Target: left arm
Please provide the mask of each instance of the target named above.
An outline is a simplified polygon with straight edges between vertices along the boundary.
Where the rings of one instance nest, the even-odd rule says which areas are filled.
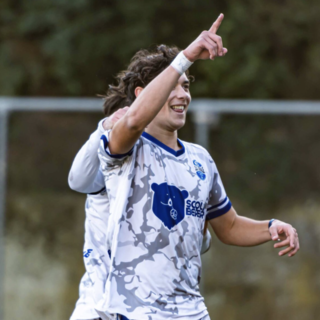
[[[269,220],[261,221],[255,220],[238,215],[232,206],[231,209],[226,213],[216,218],[210,220],[210,223],[217,236],[223,243],[238,246],[254,246],[259,245],[271,240],[278,241],[274,246],[276,248],[287,247],[278,253],[281,256],[287,254],[291,257],[294,256],[299,249],[299,240],[295,229],[291,225],[275,219],[270,228],[268,228]]]
[[[111,129],[116,122],[124,116],[128,109],[127,107],[116,110],[111,116],[100,121],[96,131],[92,133],[89,139],[82,147],[77,154],[73,162],[69,173],[68,180],[69,185],[72,190],[82,193],[96,193],[105,187],[105,182],[102,174],[99,170],[100,164],[97,151],[99,148],[101,135],[107,130]]]
[[[219,240],[226,244],[240,246],[253,246],[265,243],[271,239],[268,229],[268,221],[258,221],[254,220],[238,215],[232,206],[231,209],[225,214],[221,216],[214,219],[209,220],[211,225]]]

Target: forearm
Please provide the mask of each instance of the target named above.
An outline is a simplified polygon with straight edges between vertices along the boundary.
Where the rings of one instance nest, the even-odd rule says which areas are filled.
[[[268,225],[269,221],[258,221],[238,215],[232,207],[229,212],[222,216],[218,218],[210,220],[211,225],[218,237],[223,243],[231,245],[240,246],[253,246],[262,244],[272,239],[269,232]]]
[[[268,228],[268,221],[259,221],[237,215],[231,228],[228,234],[227,240],[229,245],[244,246],[254,246],[259,245],[271,240],[270,234]]]
[[[128,152],[142,133],[147,125],[154,119],[165,103],[170,93],[176,84],[180,76],[180,74],[172,67],[170,66],[161,73],[151,82],[143,90],[131,106],[126,115],[115,124],[110,135],[109,148],[113,154],[122,154]]]

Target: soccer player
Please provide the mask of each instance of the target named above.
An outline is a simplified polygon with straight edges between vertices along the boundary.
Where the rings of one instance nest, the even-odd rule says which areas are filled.
[[[120,109],[111,116],[99,122],[97,130],[92,133],[87,141],[76,155],[69,173],[68,181],[70,188],[76,191],[84,193],[88,193],[85,208],[86,215],[85,224],[85,238],[83,252],[84,263],[86,271],[80,282],[79,291],[79,298],[70,320],[83,320],[100,319],[94,308],[97,301],[101,300],[104,290],[105,283],[109,270],[110,260],[106,245],[106,233],[109,214],[109,203],[105,188],[101,181],[102,175],[99,169],[99,161],[97,153],[100,137],[106,129],[111,129],[114,122],[120,118],[125,113],[126,109]],[[111,315],[106,315],[107,320],[116,319]]]
[[[91,320],[100,318],[95,309],[95,303],[103,297],[105,282],[108,276],[110,261],[109,255],[106,249],[107,229],[109,214],[109,202],[105,188],[103,175],[99,169],[99,160],[97,152],[99,145],[101,135],[107,130],[112,128],[114,124],[127,112],[128,107],[121,108],[110,115],[117,107],[115,102],[121,106],[122,101],[106,99],[105,106],[105,115],[109,116],[99,122],[97,130],[92,133],[89,139],[82,147],[77,154],[70,169],[68,181],[70,188],[81,193],[88,193],[85,208],[86,213],[85,228],[85,239],[83,255],[86,271],[80,282],[79,291],[79,298],[70,320]],[[201,254],[205,253],[210,248],[211,237],[209,231],[206,231],[202,245]],[[114,315],[108,315],[106,319],[115,319]]]
[[[100,318],[94,308],[96,301],[100,300],[102,296],[110,262],[108,253],[106,249],[106,232],[109,215],[109,203],[105,188],[103,183],[101,171],[99,171],[99,160],[97,154],[97,150],[99,146],[100,137],[106,129],[111,129],[114,123],[123,116],[127,109],[125,108],[118,110],[109,117],[99,122],[97,130],[91,134],[89,140],[85,143],[76,156],[69,173],[68,181],[70,188],[76,191],[84,193],[88,193],[85,208],[86,213],[85,228],[85,239],[83,253],[83,257],[86,271],[80,282],[79,291],[79,298],[70,320],[86,320],[96,319]],[[108,315],[108,319],[113,319],[113,315]]]
[[[99,153],[100,160],[110,204],[110,217],[108,223],[108,234],[111,238],[107,245],[111,253],[111,265],[106,283],[105,294],[96,307],[103,320],[105,312],[119,314],[123,319],[138,320],[157,320],[168,319],[191,320],[210,319],[202,296],[199,291],[199,283],[201,275],[201,260],[199,255],[205,222],[207,219],[220,240],[227,244],[241,246],[252,246],[261,244],[271,240],[280,240],[274,247],[286,247],[278,254],[294,256],[299,248],[299,242],[295,229],[289,224],[273,219],[269,221],[257,221],[238,215],[228,199],[215,163],[205,149],[200,146],[179,140],[176,132],[185,124],[186,114],[191,98],[187,70],[194,61],[201,59],[214,59],[225,55],[228,51],[223,47],[222,40],[216,33],[224,16],[220,15],[209,30],[205,31],[182,52],[162,45],[155,52],[139,51],[133,58],[128,68],[124,81],[127,96],[133,95],[137,97],[125,115],[107,132],[102,137]]]

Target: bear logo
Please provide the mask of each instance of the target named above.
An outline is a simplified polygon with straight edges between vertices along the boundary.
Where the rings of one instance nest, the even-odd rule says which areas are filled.
[[[154,192],[152,209],[154,214],[161,220],[166,227],[170,230],[176,225],[180,223],[184,219],[185,215],[185,200],[189,195],[188,191],[184,190],[181,191],[180,189],[174,186],[171,186],[166,183],[158,184],[154,182],[151,186],[151,188]]]

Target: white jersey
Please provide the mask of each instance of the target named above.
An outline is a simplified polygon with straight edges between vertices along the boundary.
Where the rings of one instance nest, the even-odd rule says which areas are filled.
[[[83,250],[83,256],[86,272],[81,280],[79,288],[79,298],[70,320],[81,320],[98,319],[99,316],[95,309],[95,303],[102,298],[105,288],[105,283],[109,273],[110,263],[110,259],[107,247],[106,233],[109,214],[109,202],[105,192],[103,192],[96,195],[88,195],[87,197],[85,211],[86,211],[85,230],[85,240]],[[113,319],[112,315],[108,315],[106,319]]]
[[[85,224],[85,238],[83,250],[83,258],[86,271],[80,282],[79,291],[79,298],[70,320],[85,320],[98,319],[99,316],[95,309],[96,302],[100,300],[104,292],[105,286],[105,282],[108,276],[110,261],[107,248],[106,233],[109,215],[109,201],[105,189],[103,176],[99,168],[99,161],[97,153],[101,135],[104,131],[102,125],[102,120],[99,124],[97,129],[90,137],[77,154],[71,168],[68,181],[71,188],[79,192],[88,193],[85,208],[86,215]],[[106,319],[114,319],[111,315]]]
[[[69,174],[68,179],[68,183],[70,188],[78,192],[89,194],[97,194],[105,190],[104,179],[102,174],[99,170],[100,164],[99,159],[97,153],[99,147],[101,135],[104,133],[103,123],[104,119],[99,122],[97,130],[93,132],[90,136],[88,141],[84,144],[77,154],[72,164]]]
[[[201,263],[200,252],[203,239],[203,230],[205,221],[219,216],[229,211],[231,207],[215,164],[206,150],[195,144],[179,141],[182,148],[176,152],[148,134],[144,132],[130,152],[125,155],[111,155],[108,149],[108,133],[102,136],[99,154],[110,203],[110,218],[108,224],[108,245],[111,250],[111,266],[103,298],[96,307],[98,311],[125,315],[128,319],[151,320],[174,319],[184,320],[199,319],[207,315],[207,310],[199,290],[199,283],[201,276]]]
[[[99,169],[100,164],[97,152],[99,145],[101,136],[104,132],[102,125],[103,120],[99,124],[97,130],[91,134],[89,140],[85,143],[76,156],[70,170],[68,182],[71,189],[83,193],[88,193],[85,208],[86,215],[85,226],[85,238],[83,250],[83,258],[86,271],[80,282],[79,289],[79,298],[70,320],[88,320],[100,318],[95,309],[95,303],[102,298],[105,288],[105,282],[109,272],[110,260],[107,248],[107,228],[109,216],[109,202],[105,187],[104,178],[102,173]],[[210,248],[211,237],[208,230],[203,240],[201,253],[205,253]],[[114,319],[110,314],[106,319]]]

